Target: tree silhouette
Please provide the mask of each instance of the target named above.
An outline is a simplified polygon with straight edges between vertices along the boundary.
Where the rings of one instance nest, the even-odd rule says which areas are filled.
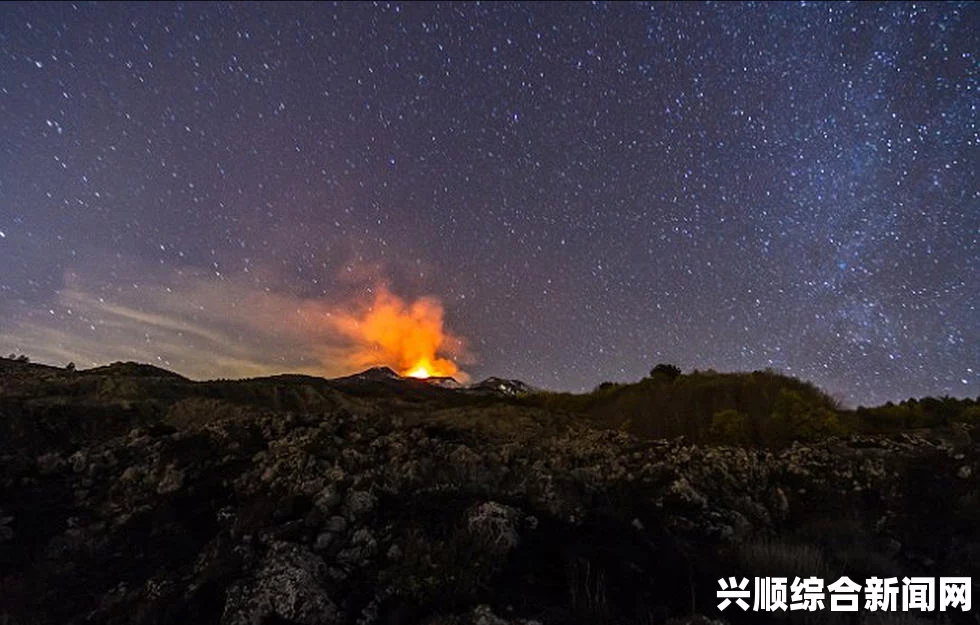
[[[679,377],[682,373],[680,368],[672,364],[660,363],[651,370],[650,377],[655,378],[663,378],[672,381]]]

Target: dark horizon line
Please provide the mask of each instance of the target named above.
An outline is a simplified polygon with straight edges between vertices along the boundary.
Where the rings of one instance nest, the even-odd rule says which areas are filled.
[[[633,381],[619,381],[605,380],[596,384],[592,388],[580,391],[548,388],[529,384],[518,378],[494,375],[488,375],[465,385],[452,376],[430,376],[426,378],[419,378],[401,375],[391,365],[380,364],[369,366],[364,369],[332,377],[295,372],[283,371],[262,376],[246,377],[229,377],[199,378],[154,364],[132,360],[115,360],[104,364],[94,364],[88,368],[76,370],[81,373],[118,364],[129,364],[152,367],[196,383],[202,383],[226,381],[241,382],[267,379],[279,376],[296,376],[316,379],[329,382],[357,376],[375,369],[387,369],[403,380],[426,380],[451,379],[465,388],[477,385],[489,379],[515,380],[525,384],[537,391],[555,393],[568,393],[574,395],[588,394],[606,382],[624,385],[636,384],[651,376],[645,376]],[[852,411],[862,408],[871,408],[913,400],[917,401],[929,397],[935,398],[972,399],[980,402],[980,395],[928,394],[916,396],[911,394],[903,399],[887,400],[881,403],[868,405],[860,404],[853,406],[817,383],[774,367],[767,367],[750,371],[742,370],[720,370],[709,367],[705,369],[693,368],[686,371],[682,371],[681,375],[712,373],[722,375],[735,375],[757,373],[769,373],[797,380],[812,385],[837,403],[841,411]],[[39,366],[65,371],[74,361],[63,365],[51,364],[35,360],[26,354],[17,354],[11,353],[6,356],[0,356],[1,360],[16,361],[17,357],[25,356],[29,359],[24,364]]]

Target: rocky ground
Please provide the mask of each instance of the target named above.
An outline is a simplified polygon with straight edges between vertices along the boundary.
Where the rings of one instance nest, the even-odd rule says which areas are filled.
[[[151,367],[121,366],[81,373],[4,361],[0,367],[0,623],[174,623],[334,625],[344,623],[598,623],[921,622],[907,615],[898,620],[841,619],[829,612],[787,617],[717,610],[718,578],[736,575],[901,576],[980,575],[979,442],[968,430],[839,439],[773,451],[642,440],[565,415],[529,407],[505,396],[472,396],[412,383],[402,390],[289,376],[241,382],[195,383]],[[954,623],[978,623],[973,613],[947,616]]]

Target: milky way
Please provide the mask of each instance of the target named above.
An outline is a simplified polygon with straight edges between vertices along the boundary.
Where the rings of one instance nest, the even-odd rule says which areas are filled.
[[[423,4],[295,5],[37,4],[0,6],[0,349],[56,364],[140,359],[198,376],[235,376],[292,370],[336,375],[343,367],[309,343],[332,338],[303,332],[308,316],[370,298],[382,285],[408,301],[425,295],[440,299],[448,329],[466,341],[469,374],[517,377],[544,387],[581,390],[605,380],[636,380],[661,361],[687,369],[750,370],[770,367],[812,380],[852,405],[927,394],[979,395],[977,104],[980,5],[976,4]]]

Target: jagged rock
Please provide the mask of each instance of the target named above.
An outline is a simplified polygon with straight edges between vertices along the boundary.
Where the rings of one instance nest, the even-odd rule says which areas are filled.
[[[494,614],[490,606],[486,605],[481,605],[474,608],[472,612],[469,616],[469,622],[473,625],[510,625],[508,621]]]
[[[72,469],[76,473],[81,473],[85,471],[88,458],[87,455],[84,451],[80,450],[72,454],[69,459]]]
[[[364,566],[370,558],[374,556],[377,550],[377,542],[370,530],[366,528],[361,528],[356,531],[351,538],[350,545],[340,551],[337,555],[336,561],[340,564],[352,567]]]
[[[179,490],[183,485],[185,477],[184,471],[179,469],[172,465],[168,465],[165,470],[161,479],[157,487],[158,494],[165,494],[172,493]]]
[[[324,527],[325,531],[335,533],[340,533],[345,531],[347,527],[347,520],[342,516],[333,516],[325,521]]]
[[[467,516],[467,530],[487,549],[505,554],[518,545],[520,539],[518,531],[518,527],[521,517],[521,512],[514,508],[490,501],[481,503],[473,507]]]
[[[314,550],[318,552],[322,552],[328,549],[333,542],[335,537],[334,533],[327,532],[323,532],[318,534],[315,540],[314,546]]]
[[[319,492],[314,499],[314,503],[317,508],[325,513],[330,513],[340,503],[341,497],[335,484],[329,484]]]
[[[370,493],[365,491],[353,491],[348,494],[344,504],[345,512],[348,519],[353,521],[366,514],[372,510],[376,504],[376,497]]]
[[[318,556],[295,545],[286,543],[274,543],[253,576],[229,588],[221,620],[221,625],[251,625],[269,622],[288,622],[303,625],[331,625],[342,622],[336,605],[325,591],[326,565]]]

